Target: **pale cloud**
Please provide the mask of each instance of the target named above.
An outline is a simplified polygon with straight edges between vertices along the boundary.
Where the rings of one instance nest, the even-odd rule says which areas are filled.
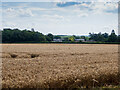
[[[7,16],[8,17],[14,17],[12,18],[17,17],[30,17],[35,15],[32,13],[32,11],[28,8],[29,9],[18,8],[20,9],[9,8],[7,10],[6,8],[3,12],[3,14]]]
[[[64,19],[64,17],[59,15],[55,15],[57,14],[53,15],[42,15],[43,18],[47,18],[54,19]]]
[[[104,13],[104,12],[107,13],[117,13],[118,5],[118,3],[113,2],[115,3],[107,2],[65,2],[63,3],[59,3],[55,5],[62,8],[64,7],[68,7],[71,6],[72,7],[76,7],[76,9],[79,8],[79,11],[85,11],[95,13],[97,12],[97,14]]]
[[[106,10],[114,10],[118,8],[118,4],[116,3],[99,3],[101,4],[97,3],[96,5],[95,3],[93,9],[99,10],[97,9],[105,11]]]
[[[58,8],[60,7],[52,8],[46,8],[34,7],[33,7],[28,8],[32,11],[67,11],[63,8]]]
[[[72,9],[64,8],[57,7],[49,8],[33,7],[29,7],[27,6],[26,2],[25,5],[24,3],[22,8],[21,5],[19,5],[15,7],[9,8],[6,10],[4,10],[4,13],[9,17],[29,17],[38,16],[39,14],[40,13],[36,13],[34,12],[38,12],[45,11],[47,15],[48,14],[50,13],[48,12],[56,11],[56,12],[58,11],[62,13],[66,13],[66,12],[70,13],[70,12],[78,14],[78,15],[76,16],[81,17],[79,16],[84,17],[84,16],[87,17],[89,13],[98,14],[100,14],[107,13],[105,14],[110,13],[114,13],[114,10],[118,8],[118,7],[117,3],[96,3],[90,2],[89,4],[87,3],[75,4],[75,5],[70,8]],[[58,17],[62,19],[64,18],[62,17]],[[67,3],[65,2],[60,2],[63,3]],[[56,1],[55,4],[56,5],[57,5]],[[23,8],[25,7],[27,7],[29,8]],[[56,15],[55,17],[57,17]]]
[[[55,8],[47,8],[35,7],[30,7],[28,8],[32,11],[53,11],[57,9]]]
[[[3,27],[10,27],[8,28],[12,27],[10,28],[15,28],[17,24],[13,22],[7,21],[3,21],[2,24],[3,22]]]
[[[41,15],[42,20],[45,21],[46,20],[47,21],[51,21],[52,23],[56,23],[56,24],[60,22],[64,22],[62,21],[67,22],[69,22],[71,20],[68,18],[63,17],[65,16],[54,14],[50,15]]]
[[[15,1],[11,0],[1,0],[1,2],[119,2],[119,0],[13,0]]]
[[[80,17],[87,17],[89,15],[86,13],[82,13],[76,16]]]
[[[71,34],[87,34],[90,32],[108,32],[112,30],[113,29],[117,30],[117,13],[112,12],[113,11],[116,9],[117,9],[117,3],[84,3],[72,5],[68,7],[60,7],[56,6],[57,2],[53,3],[49,3],[47,1],[47,5],[44,6],[45,3],[41,3],[39,2],[36,7],[34,4],[35,3],[17,3],[19,4],[15,6],[16,3],[13,5],[9,3],[6,3],[6,6],[3,7],[3,18],[4,22],[3,23],[4,27],[18,28],[27,29],[36,28],[34,29],[44,33],[52,32],[54,34],[62,34],[60,33],[66,34],[64,33]],[[109,10],[111,10],[111,12],[107,12]],[[22,8],[22,4],[24,4],[24,5]],[[109,27],[110,28],[106,28],[106,27]],[[47,7],[48,4],[49,7]],[[103,26],[107,26],[105,27]],[[50,7],[49,5],[50,4]]]
[[[25,9],[19,9],[18,14],[18,15],[22,17],[22,16],[25,17],[34,16],[31,10],[29,9],[23,10]]]

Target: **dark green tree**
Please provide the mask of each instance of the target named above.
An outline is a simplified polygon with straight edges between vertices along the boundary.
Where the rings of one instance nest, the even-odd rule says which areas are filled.
[[[61,39],[61,36],[56,35],[55,34],[54,39]]]
[[[111,34],[108,38],[108,42],[117,42],[117,35],[116,35],[114,30],[112,30]]]
[[[46,41],[46,37],[41,33],[33,31],[27,30],[12,29],[11,29],[3,29],[2,34],[2,42],[9,42],[7,43],[12,42],[10,43],[19,42],[41,42]]]
[[[69,38],[67,37],[62,38],[65,39],[62,41],[69,41]]]
[[[118,37],[117,41],[120,42],[120,35],[118,35]]]
[[[48,36],[50,40],[48,41],[53,41],[54,36],[50,33],[46,36]]]

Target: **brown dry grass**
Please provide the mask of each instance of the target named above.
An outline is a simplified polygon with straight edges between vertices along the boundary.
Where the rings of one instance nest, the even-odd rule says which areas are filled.
[[[90,87],[99,86],[114,85],[118,85],[119,81],[118,80],[118,45],[105,45],[103,44],[99,45],[95,44],[95,45],[91,44],[87,45],[87,44],[39,44],[3,44],[2,47],[2,61],[3,65],[2,70],[2,75],[3,77],[2,82],[3,88],[34,88],[64,88],[73,88]]]

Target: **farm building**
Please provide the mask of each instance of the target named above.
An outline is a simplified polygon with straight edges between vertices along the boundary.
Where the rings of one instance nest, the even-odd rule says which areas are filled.
[[[82,41],[83,42],[86,40],[84,39],[75,39],[76,42]]]
[[[53,42],[62,42],[62,39],[53,39]]]

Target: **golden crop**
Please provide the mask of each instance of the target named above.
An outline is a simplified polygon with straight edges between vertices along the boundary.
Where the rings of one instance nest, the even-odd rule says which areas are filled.
[[[99,86],[114,85],[118,85],[119,81],[118,80],[118,45],[90,44],[2,44],[2,87],[5,88],[75,88],[94,87]]]

